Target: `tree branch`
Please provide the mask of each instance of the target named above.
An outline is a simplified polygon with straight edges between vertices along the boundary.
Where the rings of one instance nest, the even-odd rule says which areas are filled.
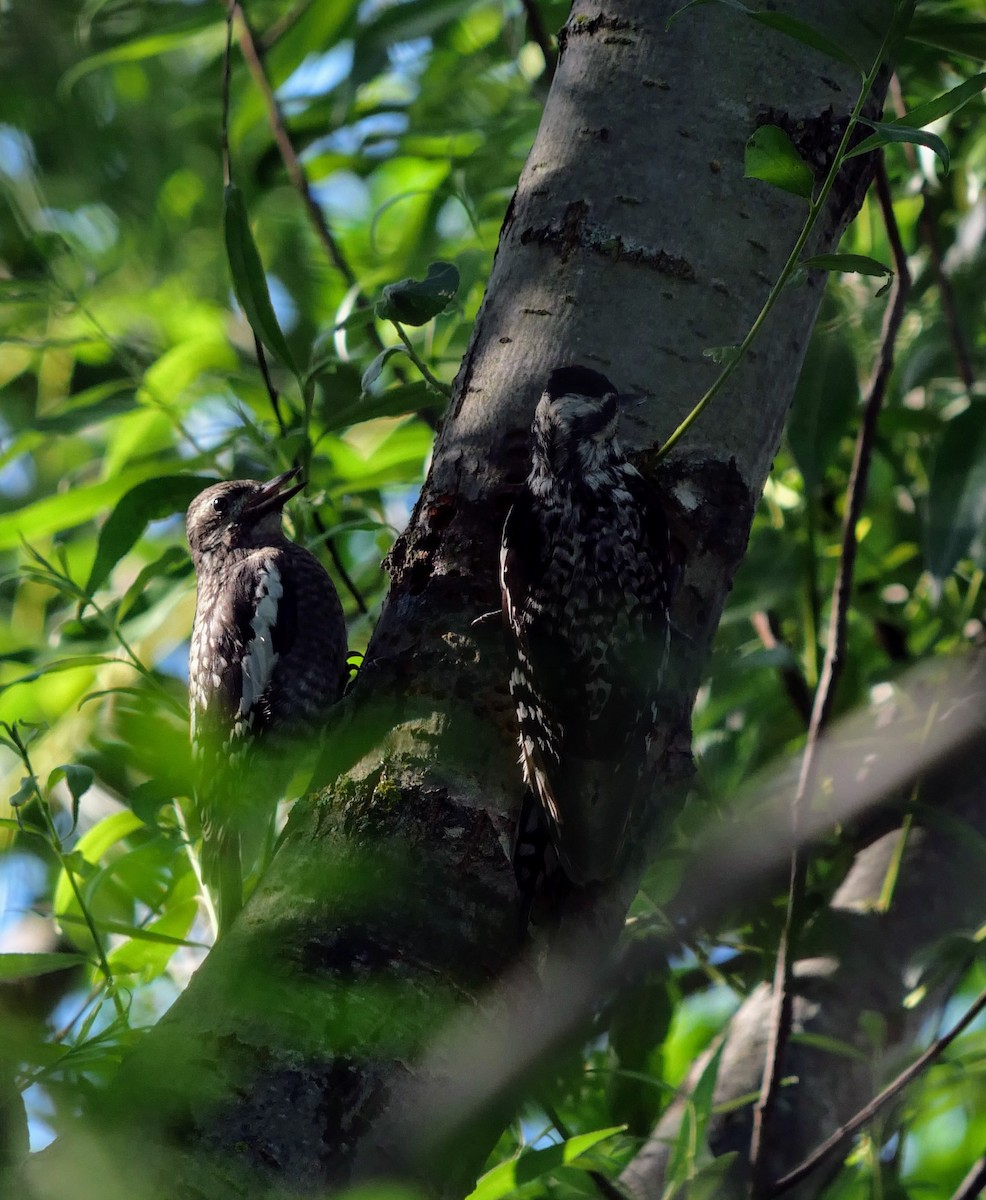
[[[841,1126],[823,1142],[801,1163],[767,1188],[766,1195],[771,1198],[780,1195],[794,1187],[809,1175],[849,1137],[873,1119],[886,1104],[893,1099],[945,1051],[951,1043],[967,1028],[986,1007],[986,990],[985,988],[949,1033],[936,1040],[932,1045],[852,1118]]]
[[[324,248],[329,259],[349,287],[358,286],[358,279],[336,240],[314,195],[306,172],[298,157],[287,131],[281,110],[265,70],[262,49],[254,35],[241,0],[231,0],[230,9],[234,18],[238,11],[240,19],[236,24],[238,42],[245,62],[266,104],[270,127],[289,178],[302,200],[312,225]]]
[[[906,258],[892,206],[892,198],[882,154],[876,169],[876,191],[892,251],[896,272],[884,321],[876,363],[870,380],[847,489],[840,560],[833,591],[826,653],[815,697],[796,792],[790,811],[796,848],[790,862],[787,910],[777,958],[774,982],[774,1003],[760,1096],[754,1111],[754,1122],[750,1148],[751,1188],[755,1196],[764,1190],[765,1143],[768,1126],[780,1091],[784,1051],[790,1036],[793,1008],[792,975],[794,941],[800,928],[808,860],[798,838],[802,811],[815,783],[815,756],[820,736],[829,721],[845,659],[848,623],[857,546],[857,528],[863,509],[878,420],[892,369],[896,341],[906,307],[910,281]]]

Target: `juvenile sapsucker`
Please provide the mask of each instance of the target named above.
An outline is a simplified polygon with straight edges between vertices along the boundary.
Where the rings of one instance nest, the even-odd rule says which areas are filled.
[[[197,799],[203,834],[202,866],[205,882],[217,896],[220,930],[227,926],[242,904],[241,832],[258,823],[269,829],[274,805],[307,741],[316,738],[329,707],[341,697],[346,680],[346,630],[341,603],[332,581],[314,555],[285,537],[281,528],[282,508],[304,485],[285,486],[299,473],[293,469],[264,484],[248,480],[218,483],[199,494],[188,508],[186,529],[197,578],[197,602],[189,657],[189,691]]]

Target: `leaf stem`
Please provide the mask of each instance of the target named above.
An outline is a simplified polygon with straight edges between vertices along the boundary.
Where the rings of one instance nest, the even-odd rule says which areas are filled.
[[[451,396],[451,388],[436,377],[417,353],[414,347],[402,326],[399,322],[391,320],[409,356],[422,375],[428,385],[435,391],[447,399]]]
[[[804,248],[824,207],[836,179],[844,163],[849,140],[858,123],[864,105],[871,91],[896,28],[894,20],[883,39],[878,53],[865,77],[828,172],[815,198],[809,202],[808,215],[800,233],[778,277],[771,288],[764,304],[742,341],[708,390],[660,448],[653,459],[655,464],[664,459],[692,427],[742,362],[799,263]]]

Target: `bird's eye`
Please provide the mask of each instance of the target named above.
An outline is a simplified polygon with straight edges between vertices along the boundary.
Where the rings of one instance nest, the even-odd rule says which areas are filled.
[[[212,501],[212,507],[214,512],[220,516],[224,514],[226,510],[226,499],[223,497],[215,497]]]

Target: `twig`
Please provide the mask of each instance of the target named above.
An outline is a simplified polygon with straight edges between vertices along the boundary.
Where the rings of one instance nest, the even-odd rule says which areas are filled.
[[[749,1161],[752,1195],[760,1195],[764,1183],[766,1131],[780,1091],[783,1057],[790,1034],[793,1011],[792,979],[793,943],[800,925],[806,878],[807,856],[798,841],[803,807],[814,783],[816,753],[820,737],[831,715],[837,686],[844,664],[857,542],[856,530],[863,508],[877,422],[891,372],[897,335],[903,318],[910,284],[907,262],[892,207],[892,196],[882,156],[876,168],[876,191],[892,251],[896,273],[884,319],[878,355],[868,389],[847,490],[840,559],[833,590],[826,653],[813,705],[796,792],[791,808],[794,848],[790,861],[788,902],[775,970],[773,1006],[760,1097],[755,1109]]]
[[[451,389],[435,376],[417,353],[401,324],[396,321],[392,322],[409,356],[422,375],[429,387],[447,399],[451,396]]]
[[[525,13],[530,38],[541,48],[549,83],[557,66],[557,53],[551,44],[551,40],[538,7],[536,0],[520,0]]]
[[[281,439],[285,437],[287,430],[280,408],[280,397],[271,377],[262,342],[254,330],[253,335],[257,359],[278,427]]]
[[[986,1007],[986,990],[985,988],[950,1032],[938,1039],[921,1055],[863,1108],[838,1129],[797,1166],[772,1184],[766,1191],[768,1197],[773,1198],[792,1188],[804,1179],[833,1151],[845,1140],[870,1121],[888,1102],[894,1098],[956,1039]],[[976,1190],[962,1192],[967,1183],[986,1178],[986,1164],[981,1160],[960,1187],[955,1197],[978,1195]]]
[[[229,7],[233,18],[238,11],[240,19],[237,23],[237,39],[246,64],[265,101],[270,126],[281,157],[291,182],[302,199],[314,229],[332,263],[349,287],[355,286],[358,280],[328,225],[323,212],[314,197],[307,174],[298,157],[287,131],[279,104],[266,74],[261,49],[249,23],[242,0],[231,0]]]
[[[28,747],[20,735],[16,722],[9,724],[5,722],[0,725],[9,737],[22,761],[41,812],[48,836],[48,841],[68,881],[93,944],[100,969],[104,977],[104,985],[115,1008],[119,1020],[126,1026],[128,1016],[127,1011],[119,992],[98,927],[84,897],[72,863],[64,850],[46,799],[43,794],[32,764]]]
[[[986,1154],[972,1166],[969,1172],[953,1195],[951,1200],[973,1200],[977,1197],[981,1196],[986,1188]]]
[[[809,724],[812,705],[810,690],[802,673],[794,663],[778,668],[786,691],[795,709],[805,725]],[[776,614],[770,611],[756,611],[751,618],[751,623],[765,649],[774,650],[788,647],[781,634]]]
[[[369,610],[364,598],[346,568],[333,538],[326,536],[327,532],[318,512],[313,512],[313,521],[319,534],[323,539],[338,575],[353,598],[358,610],[362,614],[367,614]]]
[[[224,188],[229,186],[232,180],[229,141],[229,119],[232,35],[235,4],[230,4],[227,9],[226,34],[222,68],[221,95],[221,153]]]

